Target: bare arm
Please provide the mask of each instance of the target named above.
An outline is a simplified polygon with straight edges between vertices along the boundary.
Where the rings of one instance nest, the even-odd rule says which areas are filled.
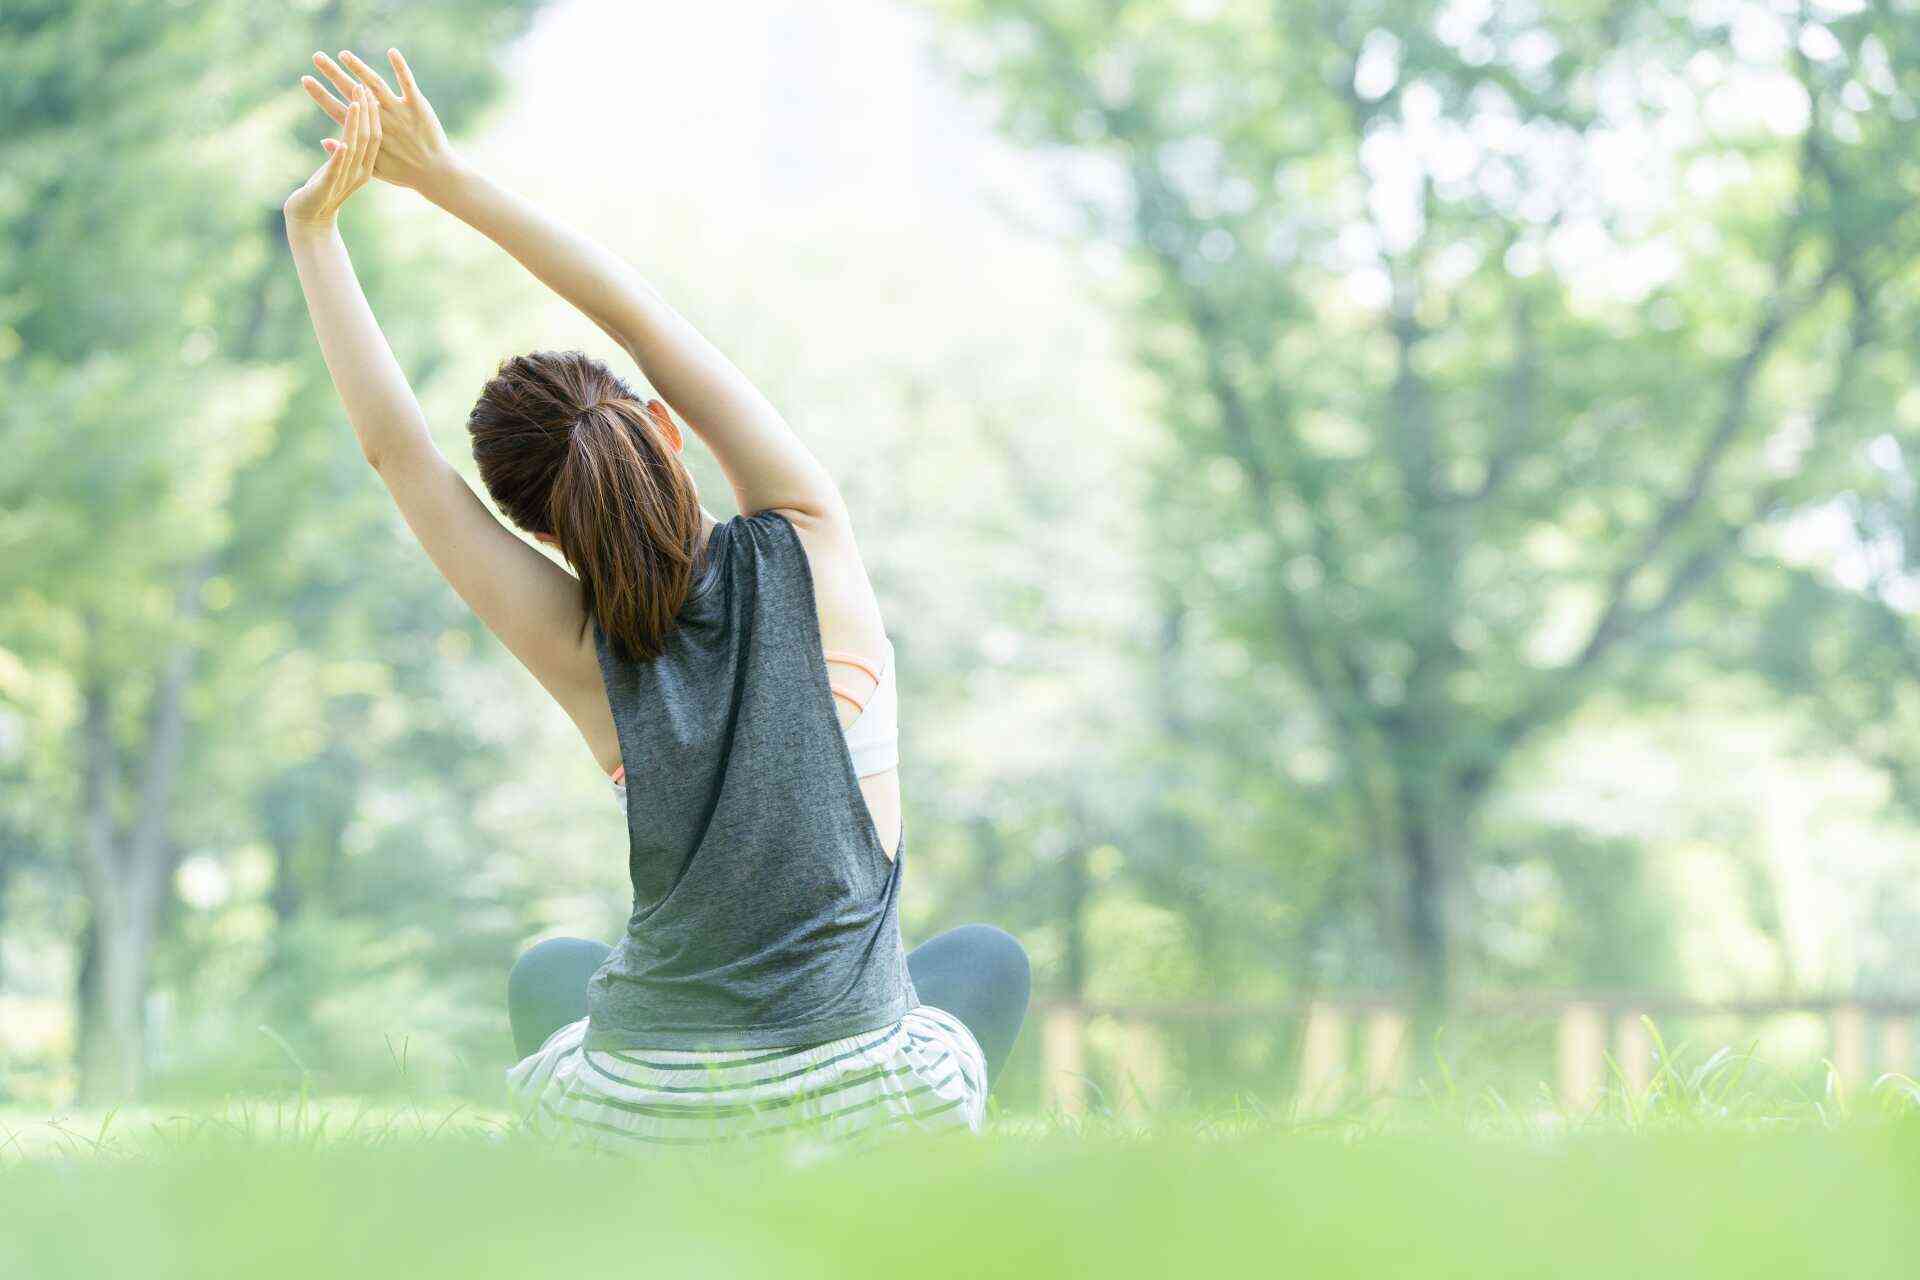
[[[370,308],[336,225],[337,208],[370,177],[381,138],[370,95],[343,122],[344,136],[315,178],[290,198],[285,209],[288,239],[322,353],[365,456],[385,483],[411,530],[447,581],[503,643],[570,712],[604,694],[591,641],[581,638],[584,607],[577,581],[501,524],[439,451],[431,438],[423,413]]]
[[[454,153],[399,53],[388,51],[402,94],[395,94],[376,70],[348,52],[341,55],[351,75],[320,54],[315,64],[344,93],[360,79],[378,100],[389,137],[403,140],[408,163],[380,176],[410,187],[495,242],[627,350],[652,385],[712,449],[745,512],[781,510],[799,522],[840,525],[845,521],[841,496],[826,470],[752,382],[657,292],[630,263],[517,194],[485,177]],[[341,106],[317,81],[308,80],[308,91],[336,120]]]

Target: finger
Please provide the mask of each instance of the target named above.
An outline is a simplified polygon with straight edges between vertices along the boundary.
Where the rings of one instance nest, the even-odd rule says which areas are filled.
[[[344,120],[345,106],[312,76],[302,75],[301,80],[302,87],[337,124]]]
[[[335,139],[327,139],[323,142],[334,144],[329,150],[328,158],[316,170],[306,183],[305,188],[330,194],[336,176],[342,163],[341,156],[344,150]]]
[[[362,98],[362,113],[351,179],[357,185],[366,181],[373,166],[374,149],[372,140],[378,112],[377,106],[373,103],[370,92]]]
[[[368,131],[368,122],[371,110],[368,101],[367,91],[363,85],[358,91],[355,107],[356,112],[351,146],[350,167],[356,175],[364,161]]]
[[[423,96],[405,59],[397,48],[390,48],[387,52],[396,80],[399,84],[406,100],[411,101]]]
[[[341,160],[331,177],[330,196],[337,196],[355,162],[355,149],[363,110],[356,93],[349,105],[340,146],[336,154]]]
[[[313,176],[312,183],[321,193],[323,199],[331,199],[334,191],[336,176],[344,162],[347,149],[346,140],[350,133],[351,111],[349,107],[347,123],[343,124],[341,137],[337,139],[324,139],[322,145],[328,150],[328,159]]]
[[[377,155],[380,132],[380,108],[374,99],[374,92],[370,90],[363,100],[365,114],[361,144],[362,150],[360,158],[359,178],[361,182],[370,181]]]
[[[357,81],[323,52],[316,52],[313,56],[313,62],[344,98],[350,100]]]
[[[397,103],[399,99],[388,86],[386,82],[375,69],[349,50],[343,50],[340,54],[340,61],[372,90],[379,103],[384,104]]]
[[[383,129],[382,112],[376,109],[370,112],[369,120],[371,136],[370,143],[370,163],[372,155],[377,155],[383,136]]]

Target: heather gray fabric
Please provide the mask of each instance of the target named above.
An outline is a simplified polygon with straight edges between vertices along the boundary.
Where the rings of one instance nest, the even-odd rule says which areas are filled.
[[[786,518],[770,512],[717,524],[708,546],[708,564],[657,661],[633,661],[615,653],[599,626],[593,629],[626,771],[633,909],[625,934],[589,983],[587,1049],[788,1047],[816,1044],[893,1024],[917,1003],[897,923],[905,840],[890,862],[873,827],[833,705],[805,550]]]

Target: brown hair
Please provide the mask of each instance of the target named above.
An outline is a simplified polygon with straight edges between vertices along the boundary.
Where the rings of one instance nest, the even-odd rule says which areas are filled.
[[[698,573],[703,549],[696,546],[703,519],[693,481],[666,434],[671,421],[642,400],[604,364],[578,351],[540,351],[506,358],[483,388],[467,422],[480,477],[499,508],[524,531],[551,534],[581,580],[588,619],[596,622],[623,657],[657,658]]]

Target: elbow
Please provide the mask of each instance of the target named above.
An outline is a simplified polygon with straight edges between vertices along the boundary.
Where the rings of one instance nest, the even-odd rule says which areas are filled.
[[[364,430],[356,428],[355,437],[363,457],[368,465],[377,472],[389,470],[397,459],[404,455],[412,442],[405,430],[397,431],[383,425],[379,428]],[[423,427],[420,432],[420,439],[426,439]]]
[[[360,441],[362,454],[368,465],[390,485],[400,476],[417,474],[421,469],[444,461],[429,437],[423,431],[416,437],[403,434],[395,438],[380,441],[364,438]]]

